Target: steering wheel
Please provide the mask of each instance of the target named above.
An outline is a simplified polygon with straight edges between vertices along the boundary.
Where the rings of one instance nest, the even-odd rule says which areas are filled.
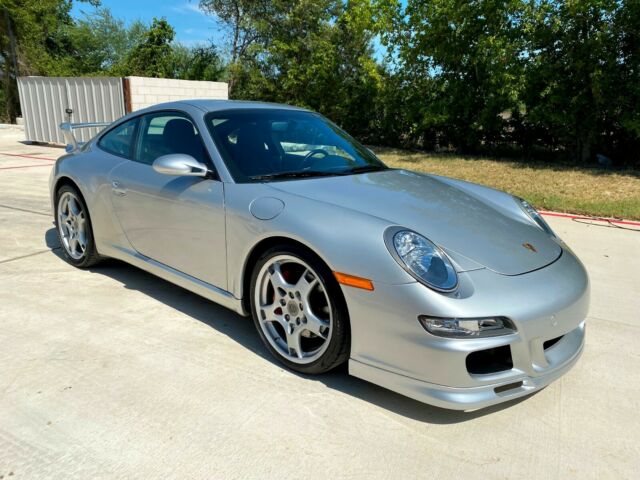
[[[306,169],[311,167],[312,166],[314,162],[313,157],[318,154],[322,154],[324,158],[325,157],[329,156],[329,154],[326,150],[319,148],[309,151],[304,157],[304,158],[302,162],[302,169]]]

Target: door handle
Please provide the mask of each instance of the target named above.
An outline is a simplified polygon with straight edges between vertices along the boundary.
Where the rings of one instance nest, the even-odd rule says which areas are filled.
[[[119,196],[123,196],[126,195],[126,190],[119,181],[112,181],[112,189],[113,193]]]

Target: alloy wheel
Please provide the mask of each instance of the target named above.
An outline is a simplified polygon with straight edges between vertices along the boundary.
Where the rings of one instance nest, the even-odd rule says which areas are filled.
[[[70,257],[75,260],[81,260],[85,253],[87,246],[88,239],[86,214],[79,199],[73,193],[66,191],[60,197],[58,201],[58,227],[61,241],[65,250]]]
[[[329,296],[320,276],[305,262],[293,255],[277,255],[269,260],[258,273],[254,296],[260,327],[270,345],[283,357],[296,364],[308,364],[320,358],[328,347],[332,331],[332,310]]]

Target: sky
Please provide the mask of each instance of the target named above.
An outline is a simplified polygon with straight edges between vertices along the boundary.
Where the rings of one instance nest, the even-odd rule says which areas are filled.
[[[101,0],[102,7],[108,7],[114,16],[124,20],[128,24],[138,19],[149,25],[154,17],[165,17],[176,31],[176,40],[188,46],[206,42],[212,39],[218,43],[224,43],[223,34],[212,17],[201,12],[198,8],[198,0]],[[72,16],[82,17],[83,12],[89,13],[94,12],[95,8],[85,2],[73,2]]]

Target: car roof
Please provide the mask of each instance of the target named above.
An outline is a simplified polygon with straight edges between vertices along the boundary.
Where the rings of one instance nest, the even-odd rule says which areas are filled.
[[[183,108],[187,106],[195,107],[205,112],[211,112],[235,109],[283,109],[303,111],[308,111],[302,108],[283,104],[251,101],[231,100],[197,99],[189,99],[153,105],[144,110],[148,111],[165,109],[170,108]]]

